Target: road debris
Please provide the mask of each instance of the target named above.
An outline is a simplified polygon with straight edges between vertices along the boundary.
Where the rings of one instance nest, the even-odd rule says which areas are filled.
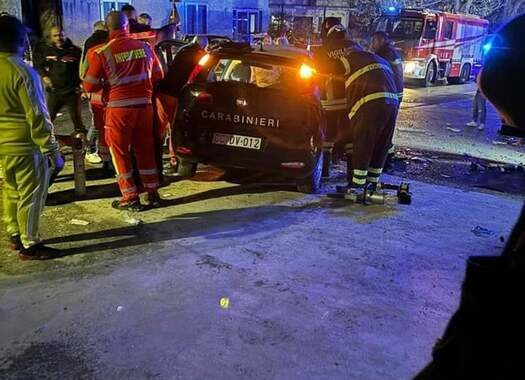
[[[422,134],[426,134],[427,132],[423,130],[410,128],[397,128],[396,130],[400,132],[417,133]]]
[[[230,302],[228,297],[224,297],[220,299],[220,303],[219,303],[221,308],[223,309],[227,309],[229,308],[229,304]]]
[[[82,226],[86,226],[90,224],[90,222],[84,220],[78,219],[71,219],[69,223],[69,224],[73,225]]]
[[[128,215],[127,214],[124,218],[124,221],[128,224],[132,225],[137,226],[143,223],[143,221],[141,220]]]
[[[449,126],[448,125],[446,129],[452,132],[457,133],[461,133],[461,130],[456,128],[453,128]]]
[[[486,238],[493,236],[495,233],[495,232],[486,228],[479,226],[477,226],[470,231],[476,235],[476,236]]]
[[[121,312],[124,308],[124,307],[119,305],[119,306],[116,307],[116,310],[117,312]]]
[[[431,162],[431,160],[418,156],[414,156],[410,158],[411,161],[421,163],[426,163]]]

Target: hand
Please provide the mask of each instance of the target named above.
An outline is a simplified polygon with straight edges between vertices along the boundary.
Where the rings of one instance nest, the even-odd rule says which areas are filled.
[[[64,160],[60,152],[56,151],[58,152],[53,152],[47,155],[48,162],[50,168],[53,173],[58,173],[63,169],[64,165]]]
[[[46,76],[47,77],[43,77],[42,79],[44,83],[45,87],[50,88],[52,88],[52,82],[50,78]]]

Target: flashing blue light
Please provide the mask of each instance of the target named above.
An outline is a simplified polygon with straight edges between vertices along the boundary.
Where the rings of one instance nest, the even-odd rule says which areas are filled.
[[[486,54],[490,51],[492,47],[492,43],[490,42],[487,43],[482,46],[484,53]]]
[[[396,11],[396,7],[394,6],[389,6],[388,9],[389,12],[394,12]]]

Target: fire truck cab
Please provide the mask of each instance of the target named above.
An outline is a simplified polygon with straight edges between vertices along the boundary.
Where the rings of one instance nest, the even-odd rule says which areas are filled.
[[[380,17],[376,30],[386,31],[404,59],[404,78],[419,80],[425,87],[439,80],[447,78],[449,83],[459,84],[467,81],[481,68],[483,55],[483,45],[488,29],[489,22],[477,16],[418,9],[405,9],[399,12],[392,8]]]

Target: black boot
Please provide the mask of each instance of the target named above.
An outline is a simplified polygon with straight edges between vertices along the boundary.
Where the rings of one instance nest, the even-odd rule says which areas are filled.
[[[24,248],[19,234],[15,235],[13,235],[10,237],[11,249],[15,251],[19,251],[23,249]]]
[[[21,249],[19,253],[19,258],[24,261],[31,260],[47,260],[56,258],[60,257],[60,250],[46,246],[41,243],[29,247]]]

